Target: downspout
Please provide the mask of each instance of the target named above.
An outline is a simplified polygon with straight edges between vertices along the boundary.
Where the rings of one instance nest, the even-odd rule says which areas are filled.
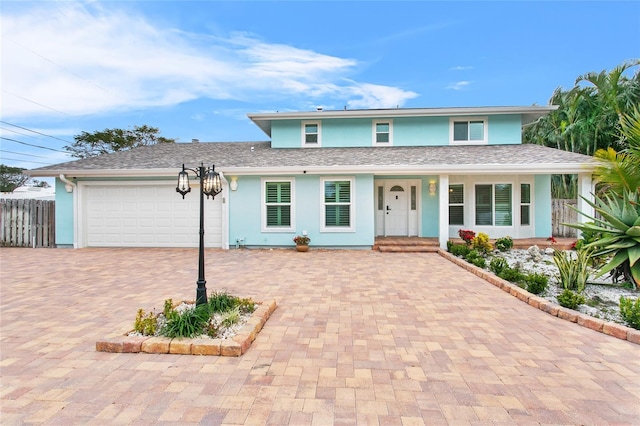
[[[229,250],[229,194],[225,195],[227,196],[223,196],[222,215],[222,230],[221,228],[222,236],[222,249]],[[229,187],[229,183],[226,178],[222,172],[218,172],[220,176],[223,186]]]
[[[68,193],[72,193],[76,185],[75,183],[67,179],[64,174],[60,174],[59,177],[60,180],[64,183],[65,183],[65,188]]]
[[[79,237],[78,214],[78,200],[77,196],[79,192],[73,190],[77,188],[77,184],[67,178],[64,174],[60,174],[59,178],[65,185],[65,190],[69,193],[73,193],[73,244],[75,249],[80,247],[78,239]]]

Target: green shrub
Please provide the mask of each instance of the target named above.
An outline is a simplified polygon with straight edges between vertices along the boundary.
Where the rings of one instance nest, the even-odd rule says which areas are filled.
[[[505,269],[510,268],[507,261],[504,258],[500,257],[495,257],[490,261],[489,268],[489,269],[495,274],[499,276]]]
[[[236,307],[239,303],[239,298],[235,296],[230,295],[225,291],[214,291],[210,297],[208,303],[210,309],[212,313],[222,312],[226,312]]]
[[[224,312],[223,318],[221,322],[223,326],[228,327],[229,327],[238,323],[240,319],[240,311],[238,307],[237,307],[225,313]]]
[[[537,295],[543,293],[547,287],[548,283],[548,277],[542,274],[533,273],[531,274],[527,274],[524,278],[525,289],[529,292]]]
[[[155,335],[158,327],[157,317],[154,313],[150,312],[146,315],[143,309],[138,309],[134,325],[134,330],[139,333],[146,336],[151,336]]]
[[[466,261],[476,266],[481,268],[485,268],[486,266],[486,260],[481,256],[479,252],[475,250],[470,250],[464,258]]]
[[[240,299],[237,308],[239,309],[240,313],[244,314],[253,313],[257,307],[255,302],[250,298],[242,298],[244,299]]]
[[[508,267],[503,270],[498,276],[503,279],[510,282],[516,283],[520,283],[525,279],[525,275],[518,267],[514,268]]]
[[[485,233],[478,233],[476,237],[472,241],[472,245],[473,249],[485,254],[490,252],[493,248],[489,240],[489,236]]]
[[[471,250],[467,245],[461,244],[453,244],[450,250],[449,250],[452,255],[460,257],[466,257],[466,256]]]
[[[621,318],[631,327],[640,330],[640,298],[636,298],[634,303],[633,298],[626,298],[622,295],[620,298],[620,305],[619,303]]]
[[[557,298],[559,304],[564,307],[575,310],[578,306],[585,303],[585,299],[583,295],[579,293],[573,291],[569,289],[565,289]]]
[[[591,249],[576,250],[576,259],[572,258],[571,253],[559,250],[554,251],[553,259],[558,269],[558,280],[564,289],[575,290],[581,293],[584,289],[589,275],[588,266],[592,251]]]
[[[502,252],[509,250],[514,247],[513,246],[513,239],[509,236],[505,236],[507,237],[502,237],[497,239],[495,243],[495,247]]]
[[[172,338],[179,337],[194,337],[204,332],[210,318],[209,307],[205,304],[204,304],[187,309],[181,313],[173,311],[167,319],[167,322],[161,332],[164,336]]]

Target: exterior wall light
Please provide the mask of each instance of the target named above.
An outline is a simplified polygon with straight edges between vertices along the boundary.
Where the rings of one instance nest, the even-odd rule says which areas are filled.
[[[429,194],[431,195],[435,195],[436,193],[437,188],[436,183],[435,181],[430,181],[429,184]]]
[[[236,191],[238,187],[238,179],[236,176],[232,176],[230,181],[229,186],[232,191]]]

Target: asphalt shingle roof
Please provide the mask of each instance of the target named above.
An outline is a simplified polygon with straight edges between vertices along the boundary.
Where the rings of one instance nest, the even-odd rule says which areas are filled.
[[[202,162],[206,165],[215,164],[217,170],[245,168],[277,168],[338,166],[359,168],[369,166],[376,167],[405,166],[435,168],[446,166],[463,167],[494,165],[514,166],[543,164],[574,165],[593,164],[593,158],[584,155],[531,144],[488,145],[392,147],[296,148],[271,148],[271,142],[218,142],[214,143],[178,143],[160,144],[34,169],[37,174],[89,170],[115,170],[178,169],[184,164],[190,168]]]

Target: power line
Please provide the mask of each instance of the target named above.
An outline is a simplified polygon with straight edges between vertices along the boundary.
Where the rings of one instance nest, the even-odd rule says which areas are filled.
[[[65,154],[68,152],[51,148],[33,144],[31,144],[24,142],[16,140],[2,136],[0,136],[0,139],[2,139],[21,144],[25,145],[39,148],[49,150],[56,152],[65,153]]]
[[[39,103],[29,99],[13,93],[7,92],[6,90],[2,90],[3,93],[19,98],[26,101],[42,107],[58,113],[62,114],[66,116],[72,116],[64,112],[57,110],[53,108]]]
[[[30,129],[17,125],[0,120],[0,123],[6,124],[15,127],[34,133],[54,139],[67,143],[72,143],[70,142],[65,140],[54,136],[49,135]],[[11,131],[20,134],[22,133],[9,129],[5,129]]]
[[[54,163],[52,163],[40,162],[36,161],[20,159],[16,159],[12,158],[3,157],[3,160],[17,161],[21,162],[25,162],[39,164],[50,165]]]
[[[0,152],[3,152],[13,154],[26,156],[31,157],[43,158],[47,158],[47,157],[30,154],[27,154],[16,152],[5,150],[0,150]]]

